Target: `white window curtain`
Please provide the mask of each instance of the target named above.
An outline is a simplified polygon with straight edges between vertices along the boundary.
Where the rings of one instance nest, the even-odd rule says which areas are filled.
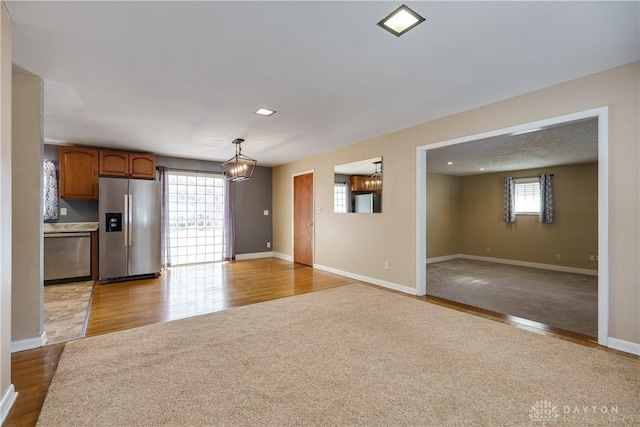
[[[540,183],[540,211],[539,222],[548,224],[554,222],[554,209],[552,185],[552,179],[553,175],[547,173],[540,175],[539,179]]]
[[[505,177],[504,202],[504,218],[506,223],[513,223],[516,221],[515,206],[515,191],[516,179],[513,177]]]
[[[58,205],[59,201],[58,196],[58,184],[55,163],[50,160],[44,160],[43,169],[43,173],[44,179],[43,183],[44,193],[44,220],[58,220]]]

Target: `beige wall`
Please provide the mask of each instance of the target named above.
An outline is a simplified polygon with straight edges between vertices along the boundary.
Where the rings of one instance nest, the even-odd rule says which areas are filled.
[[[597,254],[598,244],[598,196],[597,192],[598,178],[597,163],[583,164],[460,177],[460,254],[483,256],[587,269],[597,270],[597,262],[588,260],[590,253]],[[504,178],[509,175],[517,178],[538,176],[542,173],[553,173],[554,213],[554,222],[550,224],[540,224],[537,215],[518,215],[515,223],[508,224],[504,222],[503,208],[504,196]],[[556,261],[556,254],[561,254],[561,259]],[[491,247],[491,252],[487,252],[487,247]]]
[[[427,173],[427,258],[431,258],[459,254],[460,250],[460,177],[433,173]]]
[[[11,69],[12,65],[11,44],[12,24],[3,2],[0,6],[0,128],[0,407],[2,411],[0,417],[4,417],[10,408],[13,388],[11,381],[11,241],[11,120]]]
[[[609,212],[610,302],[610,337],[640,344],[640,272],[638,268],[640,232],[639,212],[640,184],[639,168],[640,62],[624,66],[571,81],[364,141],[321,155],[277,167],[273,170],[274,216],[274,251],[288,255],[292,254],[291,235],[291,173],[311,169],[316,169],[315,199],[316,207],[315,232],[315,262],[321,265],[394,283],[416,289],[416,147],[438,142],[605,106],[609,106],[609,168],[610,208]],[[341,215],[332,213],[333,165],[376,156],[384,156],[384,182],[383,213],[375,215]],[[387,271],[382,268],[385,260],[391,262],[391,269]]]
[[[37,347],[43,332],[43,315],[42,311],[43,283],[42,250],[43,244],[42,229],[43,225],[42,208],[42,167],[43,155],[42,132],[42,88],[41,79],[36,76],[13,73],[12,132],[12,205],[17,208],[13,210],[12,244],[12,342],[31,340],[26,346]]]

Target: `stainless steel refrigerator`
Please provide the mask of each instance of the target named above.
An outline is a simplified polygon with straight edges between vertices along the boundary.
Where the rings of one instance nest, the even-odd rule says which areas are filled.
[[[354,212],[359,213],[382,213],[381,206],[382,208],[381,194],[377,193],[368,193],[366,194],[359,194],[354,196]]]
[[[99,281],[103,283],[131,278],[138,276],[158,276],[161,269],[161,239],[160,235],[161,207],[161,189],[159,181],[149,180],[100,177],[99,182]]]

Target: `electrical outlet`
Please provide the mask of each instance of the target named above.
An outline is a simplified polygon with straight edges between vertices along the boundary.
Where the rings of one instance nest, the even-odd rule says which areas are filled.
[[[561,259],[561,255],[560,254],[556,254],[556,260],[560,260]]]
[[[491,251],[491,247],[487,247],[486,250],[489,254]]]
[[[67,214],[67,208],[63,207],[64,208],[60,208],[60,215],[62,216],[66,216]]]
[[[387,261],[385,261],[384,264],[384,269],[386,270],[390,270],[390,263]]]
[[[589,256],[589,260],[591,261],[595,261],[595,256],[592,252]]]
[[[267,248],[271,248],[271,242],[267,242],[266,245]]]

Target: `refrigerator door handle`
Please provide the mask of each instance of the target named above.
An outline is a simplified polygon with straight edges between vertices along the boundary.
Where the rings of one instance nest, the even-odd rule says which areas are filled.
[[[124,245],[125,247],[129,245],[128,243],[129,227],[129,219],[128,215],[129,209],[129,202],[128,195],[124,193],[124,204],[123,213],[124,211],[123,225]]]
[[[133,220],[133,199],[132,194],[128,194],[129,203],[128,218],[128,236],[129,234],[128,241],[128,245],[131,246],[133,245],[133,226],[132,228]]]

